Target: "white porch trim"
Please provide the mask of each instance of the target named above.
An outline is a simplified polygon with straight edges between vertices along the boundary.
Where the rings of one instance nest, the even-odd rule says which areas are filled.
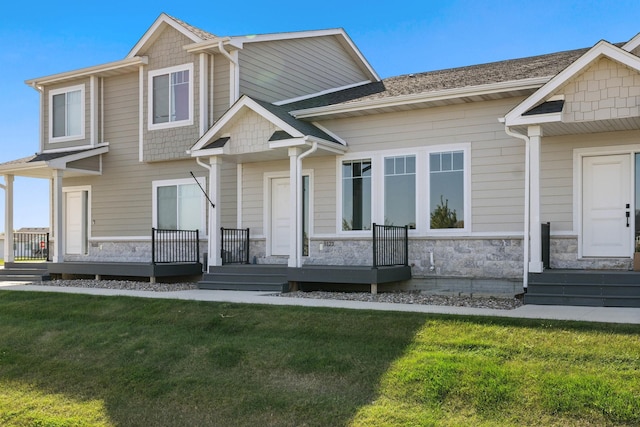
[[[543,134],[541,126],[529,126],[528,130],[530,157],[530,179],[529,183],[530,187],[530,222],[529,226],[530,244],[530,251],[529,272],[536,273],[540,273],[543,271],[541,239],[540,190],[540,162],[541,142]]]
[[[13,193],[14,175],[5,175],[4,178],[5,184],[0,186],[5,190],[5,222],[4,227],[5,231],[4,246],[4,259],[5,263],[14,261],[13,240]]]

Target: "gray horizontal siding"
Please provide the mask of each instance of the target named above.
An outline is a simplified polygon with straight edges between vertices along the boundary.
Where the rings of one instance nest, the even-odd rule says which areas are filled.
[[[207,176],[206,170],[196,164],[193,159],[149,164],[138,162],[138,73],[124,75],[105,79],[105,137],[109,143],[109,152],[103,156],[103,175],[64,179],[64,186],[91,185],[92,213],[91,221],[92,237],[106,237],[149,236],[152,225],[152,181],[157,180],[190,178],[189,172],[193,171],[196,176]]]
[[[499,232],[521,232],[523,227],[524,199],[524,150],[522,141],[506,136],[503,125],[497,120],[523,99],[513,99],[482,102],[342,119],[327,120],[322,124],[348,142],[350,152],[370,153],[382,150],[405,149],[433,146],[439,146],[446,150],[447,145],[457,143],[471,143],[471,191],[472,231],[484,233]]]
[[[271,102],[292,98],[364,81],[367,77],[345,50],[335,36],[275,41],[245,44],[244,49],[239,53],[240,73],[240,93]]]

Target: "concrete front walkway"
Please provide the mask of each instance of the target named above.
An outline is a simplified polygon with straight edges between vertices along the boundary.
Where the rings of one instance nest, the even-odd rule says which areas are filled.
[[[267,292],[200,290],[192,290],[165,292],[88,288],[58,287],[27,284],[16,282],[0,282],[0,290],[74,293],[92,295],[117,296],[221,302],[253,304],[336,308],[428,313],[458,315],[489,316],[512,318],[588,321],[593,322],[633,324],[640,324],[640,308],[592,307],[526,305],[513,310],[507,310],[429,305],[384,303],[338,300],[279,297]]]

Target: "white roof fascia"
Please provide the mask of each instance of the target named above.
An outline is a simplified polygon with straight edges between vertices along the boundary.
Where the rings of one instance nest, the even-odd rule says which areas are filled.
[[[218,38],[206,40],[199,42],[190,44],[183,46],[184,50],[190,53],[194,53],[206,51],[210,51],[219,52],[219,45],[221,41],[225,47],[230,48],[229,51],[235,50],[242,49],[242,44],[235,42],[229,37],[218,37]]]
[[[640,46],[640,33],[639,33],[635,36],[625,44],[622,47],[622,49],[628,52],[630,52]]]
[[[331,152],[337,154],[343,154],[349,149],[345,145],[341,145],[334,142],[328,141],[318,138],[310,136],[307,141],[317,142],[319,147],[320,147],[325,151]]]
[[[161,14],[132,49],[126,57],[129,58],[136,56],[146,43],[154,39],[159,28],[164,24],[169,25],[190,39],[195,43],[203,41],[202,39],[172,19],[164,13]]]
[[[215,156],[226,154],[224,149],[225,148],[222,147],[218,148],[199,150],[190,150],[190,153],[191,157]]]
[[[148,58],[145,56],[136,56],[126,59],[93,66],[71,71],[41,77],[27,80],[24,82],[29,86],[50,84],[66,80],[94,75],[124,68],[148,63]]]
[[[39,169],[48,167],[46,161],[38,161],[40,162],[35,162],[19,164],[15,164],[5,165],[4,167],[0,167],[0,172],[25,171],[23,170]]]
[[[324,95],[337,92],[348,89],[368,84],[373,82],[370,80],[367,80],[347,85],[335,88],[331,88],[318,92],[310,94],[275,102],[272,104],[280,106],[300,101],[313,98]]]
[[[274,141],[269,142],[269,148],[273,149],[282,148],[287,148],[292,147],[303,146],[307,144],[307,138],[303,137],[297,137],[285,139]]]
[[[540,124],[549,123],[556,123],[562,121],[562,112],[552,113],[523,116],[520,116],[510,121],[507,126],[517,126],[519,125],[524,126]]]
[[[199,140],[191,149],[192,152],[200,149],[205,146],[212,137],[222,130],[222,129],[242,108],[247,107],[271,122],[279,128],[295,138],[304,136],[303,134],[264,108],[246,95],[243,95]]]
[[[317,122],[311,122],[312,124],[327,134],[346,147],[347,145],[346,141],[325,127],[321,124]]]
[[[600,41],[595,46],[550,80],[542,87],[505,115],[505,122],[506,126],[510,126],[514,125],[517,118],[537,105],[571,78],[575,76],[585,69],[597,59],[603,56],[605,56],[640,72],[640,58],[605,41]]]
[[[373,99],[306,109],[291,111],[290,114],[297,118],[309,118],[332,114],[359,111],[387,107],[397,106],[459,98],[492,94],[515,90],[538,89],[552,78],[548,76],[513,81],[494,83],[483,85],[442,90],[430,92],[423,92],[415,94],[403,95],[385,98],[377,98]]]
[[[343,154],[347,151],[347,147],[319,138],[310,136],[299,138],[292,138],[269,142],[269,148],[273,149],[295,147],[307,145],[310,143],[317,142],[319,147],[323,150],[337,154]]]
[[[241,44],[245,43],[262,42],[268,41],[289,40],[303,38],[318,37],[339,35],[346,37],[344,30],[340,28],[332,28],[334,29],[300,31],[275,33],[254,35],[236,36],[232,36],[231,39]]]

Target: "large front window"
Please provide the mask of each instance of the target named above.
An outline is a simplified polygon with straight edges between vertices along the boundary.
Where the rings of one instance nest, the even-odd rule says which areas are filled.
[[[371,160],[356,160],[342,163],[342,230],[371,230]]]
[[[83,125],[84,103],[84,86],[73,86],[75,87],[51,91],[50,94],[50,138],[52,142],[82,138],[84,133]]]
[[[384,159],[384,225],[390,225],[403,226],[408,225],[410,229],[416,229],[416,157],[413,155],[408,156],[388,157]]]
[[[155,226],[160,229],[173,230],[197,230],[204,231],[204,208],[203,200],[204,196],[197,183],[192,180],[188,181],[181,180],[179,181],[158,182],[154,183],[155,198]]]
[[[154,71],[149,73],[150,81],[150,128],[159,128],[176,126],[190,124],[193,122],[192,117],[192,82],[193,68],[190,64],[183,67],[174,67],[166,69]]]
[[[430,205],[430,229],[464,228],[464,151],[459,151],[433,153],[429,154],[430,176],[429,201]]]

